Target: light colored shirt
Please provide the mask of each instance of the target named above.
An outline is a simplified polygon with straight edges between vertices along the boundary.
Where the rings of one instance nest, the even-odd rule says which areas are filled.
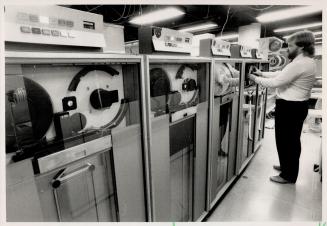
[[[239,76],[240,74],[238,70],[237,70],[233,67],[229,65],[229,67],[228,65],[230,71],[231,71],[233,78],[226,78],[226,79],[230,86],[238,86],[239,84]]]
[[[284,67],[282,71],[272,72],[262,72],[263,77],[256,77],[255,82],[265,87],[276,88],[276,92],[277,98],[292,101],[301,101],[308,100],[311,95],[311,90],[315,82],[316,68],[316,64],[313,58],[308,57],[303,55],[304,54],[299,54],[293,61]]]

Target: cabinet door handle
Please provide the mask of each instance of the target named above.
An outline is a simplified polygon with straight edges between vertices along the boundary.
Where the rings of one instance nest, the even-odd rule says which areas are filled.
[[[66,175],[64,175],[66,168],[59,171],[56,175],[52,180],[51,183],[53,188],[58,188],[61,184],[63,182],[68,180],[73,177],[78,175],[86,171],[91,170],[89,171],[93,171],[95,170],[95,166],[94,165],[90,163],[86,163],[84,166]]]
[[[248,133],[248,137],[251,141],[253,140],[251,132],[252,118],[252,102],[250,98],[249,105],[249,122]]]

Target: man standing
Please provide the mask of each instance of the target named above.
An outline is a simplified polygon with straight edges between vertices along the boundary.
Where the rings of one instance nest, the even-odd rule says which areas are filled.
[[[316,65],[313,58],[314,54],[314,45],[315,39],[313,33],[309,31],[300,31],[291,35],[287,40],[288,46],[288,57],[291,61],[282,71],[276,72],[262,72],[256,68],[248,77],[253,81],[265,87],[276,88],[275,129],[275,136],[280,166],[273,166],[274,169],[282,171],[279,175],[270,177],[271,181],[279,183],[296,183],[299,169],[299,161],[301,150],[301,142],[300,140],[303,124],[308,112],[308,103],[315,80],[316,69]]]

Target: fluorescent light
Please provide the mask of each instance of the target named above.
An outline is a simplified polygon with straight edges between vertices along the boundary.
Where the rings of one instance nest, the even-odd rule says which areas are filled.
[[[272,12],[265,13],[255,18],[259,21],[259,22],[264,23],[277,21],[286,19],[293,18],[304,15],[312,14],[317,12],[321,12],[322,10],[322,8],[318,6],[306,6],[302,7],[298,7],[289,9],[285,9]]]
[[[235,39],[239,37],[239,35],[235,33],[236,34],[228,34],[221,36],[219,35],[215,37],[218,39],[226,40]]]
[[[317,42],[322,41],[322,38],[316,38],[315,40],[316,42],[319,41]]]
[[[205,24],[200,24],[192,26],[187,27],[185,28],[179,29],[179,31],[184,32],[194,32],[198,31],[207,30],[209,29],[218,27],[219,26],[215,23],[203,23]]]
[[[167,8],[158,10],[150,12],[146,14],[140,16],[134,17],[131,21],[130,19],[130,23],[140,25],[152,24],[157,22],[166,20],[174,18],[182,15],[186,13],[174,7],[169,7]]]
[[[317,31],[319,32],[313,32],[314,35],[318,35],[322,34],[322,31]]]
[[[277,33],[279,32],[283,32],[296,30],[308,28],[322,26],[322,23],[320,22],[316,22],[318,23],[314,23],[302,25],[296,26],[288,27],[277,29],[276,29],[273,31]]]
[[[323,44],[322,43],[322,42],[316,42],[315,45]]]
[[[323,34],[322,33],[322,31],[319,31],[315,32],[311,32],[316,36]],[[284,39],[286,39],[290,37],[292,35],[286,35],[288,36],[283,36]]]

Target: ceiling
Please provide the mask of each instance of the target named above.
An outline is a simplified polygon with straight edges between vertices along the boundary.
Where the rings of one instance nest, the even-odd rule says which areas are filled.
[[[216,22],[219,26],[214,29],[195,33],[194,34],[208,33],[221,34],[224,23],[227,22],[222,33],[237,32],[239,26],[247,25],[256,22],[256,17],[264,12],[269,12],[281,9],[296,7],[295,5],[233,5],[230,6],[226,5],[174,5],[174,7],[178,7],[185,11],[185,15],[176,19],[154,24],[156,26],[176,29],[201,22],[208,21]],[[170,5],[71,5],[68,7],[99,14],[102,14],[104,18],[104,22],[116,24],[124,26],[125,37],[125,41],[137,40],[138,38],[137,32],[138,26],[129,23],[129,21],[132,17],[162,8],[168,7]],[[281,37],[290,33],[274,34],[273,29],[284,27],[322,21],[322,12],[314,14],[265,24],[262,24],[261,32],[261,37],[278,36],[276,37]],[[321,31],[321,27],[311,31]],[[228,10],[228,20],[226,21]]]

